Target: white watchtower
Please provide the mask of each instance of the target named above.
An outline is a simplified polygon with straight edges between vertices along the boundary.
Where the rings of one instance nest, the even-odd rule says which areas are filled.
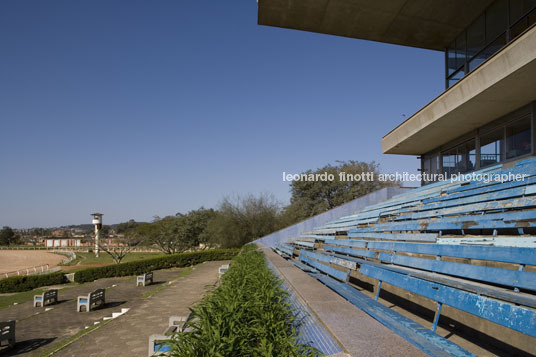
[[[95,256],[99,258],[99,250],[100,252],[99,245],[100,231],[102,227],[102,218],[103,214],[99,213],[95,213],[91,214],[93,217],[92,223],[94,224],[95,228]]]

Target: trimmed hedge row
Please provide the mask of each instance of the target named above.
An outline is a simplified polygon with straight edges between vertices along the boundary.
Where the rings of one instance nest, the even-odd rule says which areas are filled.
[[[224,260],[228,260],[237,255],[240,249],[217,249],[215,250],[209,250],[181,253],[159,257],[146,259],[124,263],[86,269],[76,272],[74,280],[79,283],[87,282],[102,278],[126,276],[142,274],[154,270],[165,269],[175,267],[183,267],[198,264],[207,261]]]
[[[0,280],[0,293],[7,293],[22,292],[32,290],[39,287],[46,286],[61,284],[66,282],[65,275],[61,272],[55,272],[48,274],[36,275],[22,276],[10,277]]]

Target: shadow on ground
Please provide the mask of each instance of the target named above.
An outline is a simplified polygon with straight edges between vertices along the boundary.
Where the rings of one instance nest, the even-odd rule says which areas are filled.
[[[15,356],[31,352],[35,350],[53,342],[56,338],[36,338],[38,339],[33,339],[22,341],[18,341],[14,347],[10,349],[0,350],[0,354],[3,356]]]

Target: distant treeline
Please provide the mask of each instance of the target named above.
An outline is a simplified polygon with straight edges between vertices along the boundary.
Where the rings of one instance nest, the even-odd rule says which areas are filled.
[[[132,237],[143,238],[145,244],[155,245],[168,254],[176,253],[197,247],[214,247],[229,248],[240,247],[251,241],[308,218],[387,186],[399,185],[395,182],[365,181],[338,181],[340,172],[352,175],[358,175],[362,173],[373,172],[376,177],[379,172],[378,164],[353,161],[341,161],[334,165],[328,165],[314,171],[308,170],[305,174],[329,173],[336,178],[332,181],[293,181],[290,185],[291,198],[289,205],[284,206],[270,194],[238,196],[225,198],[216,209],[206,209],[202,207],[184,214],[179,213],[174,216],[158,217],[151,223],[139,223],[132,220],[116,225],[115,231]]]
[[[356,177],[371,173],[377,178],[380,167],[374,162],[367,163],[350,160],[351,161],[337,161],[335,165],[327,165],[316,170],[307,170],[299,175],[332,176],[334,180],[302,180],[292,181],[290,185],[291,200],[289,205],[284,206],[272,194],[264,193],[257,196],[251,195],[227,197],[214,209],[199,208],[185,214],[179,213],[173,216],[157,217],[151,222],[137,222],[133,220],[113,225],[103,225],[101,233],[105,236],[112,232],[121,235],[120,246],[155,246],[167,254],[177,253],[193,249],[214,247],[229,248],[240,247],[249,242],[365,195],[384,187],[398,185],[398,182],[392,182],[361,180],[357,181],[340,180],[339,177],[351,175]],[[16,244],[22,237],[7,226],[0,233],[0,245]],[[67,227],[71,228],[86,229],[86,240],[93,240],[93,225],[86,224]],[[35,233],[51,233],[42,229],[36,229]],[[117,250],[117,244],[110,249]],[[125,252],[121,251],[119,261]],[[103,245],[103,249],[108,249]]]

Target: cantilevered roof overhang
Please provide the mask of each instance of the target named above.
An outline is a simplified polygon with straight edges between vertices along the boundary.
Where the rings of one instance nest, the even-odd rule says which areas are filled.
[[[443,50],[494,0],[258,0],[258,24],[306,31],[388,43],[435,50]]]
[[[381,142],[383,153],[394,154],[420,155],[435,149],[464,134],[476,129],[517,109],[536,100],[536,27],[533,27],[520,37],[498,52],[479,67],[464,77],[457,83],[386,135]]]

